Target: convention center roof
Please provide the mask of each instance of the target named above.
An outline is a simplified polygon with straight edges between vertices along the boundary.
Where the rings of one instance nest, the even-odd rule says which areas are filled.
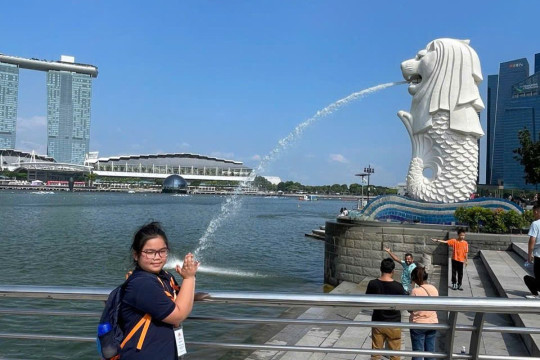
[[[166,165],[164,164],[175,166],[179,165],[186,166],[196,166],[203,165],[209,167],[221,167],[225,166],[230,167],[244,167],[243,162],[212,157],[197,154],[187,153],[165,153],[161,154],[131,155],[111,156],[113,157],[88,158],[85,163],[90,164],[116,162],[131,164],[137,164],[141,163],[145,164]]]

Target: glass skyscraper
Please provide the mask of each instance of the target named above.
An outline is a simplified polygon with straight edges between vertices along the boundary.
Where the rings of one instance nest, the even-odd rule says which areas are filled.
[[[16,131],[17,109],[18,95],[19,69],[17,65],[4,63],[0,63],[0,149],[15,149]]]
[[[529,75],[529,62],[524,58],[506,62],[500,64],[499,74],[488,76],[487,137],[486,183],[492,185],[502,185],[506,188],[534,189],[534,185],[525,183],[523,166],[514,158],[514,150],[520,147],[518,132],[523,129],[528,129],[532,136],[534,141],[538,141],[538,133],[540,129],[540,98],[538,85],[540,76],[540,54],[535,54],[535,71],[534,75]]]
[[[55,71],[49,70],[47,76],[47,130],[48,134],[47,143],[47,155],[52,157],[59,163],[84,164],[85,154],[89,151],[90,129],[91,91],[92,80],[90,75],[63,71]]]

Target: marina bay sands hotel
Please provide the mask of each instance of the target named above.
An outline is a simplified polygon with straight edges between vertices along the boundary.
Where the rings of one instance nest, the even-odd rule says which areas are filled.
[[[61,61],[50,61],[17,57],[0,54],[0,149],[15,149],[18,100],[19,72],[20,68],[47,72],[47,155],[60,163],[83,164],[86,155],[89,151],[92,80],[98,76],[98,68],[92,65],[75,63],[74,57],[61,55]]]

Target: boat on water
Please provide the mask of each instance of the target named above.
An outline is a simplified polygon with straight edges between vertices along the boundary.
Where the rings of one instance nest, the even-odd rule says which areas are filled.
[[[317,196],[316,195],[312,195],[304,194],[304,195],[299,197],[299,200],[304,201],[315,201],[317,200]]]
[[[176,193],[171,196],[178,197],[188,197],[191,195],[187,194],[180,193]]]
[[[50,194],[54,194],[56,192],[52,191],[34,191],[31,193],[35,194],[46,195]]]

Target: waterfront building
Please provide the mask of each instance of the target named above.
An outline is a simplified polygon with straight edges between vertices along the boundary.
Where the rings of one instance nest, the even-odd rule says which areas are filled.
[[[58,163],[51,157],[43,155],[11,149],[0,149],[0,171],[27,172],[27,181],[33,181],[38,180],[49,183],[51,181],[62,181],[67,182],[70,178],[81,179],[86,175],[90,174],[92,167],[75,164]]]
[[[139,155],[129,155],[99,158],[97,152],[91,152],[84,163],[93,168],[93,173],[98,176],[130,178],[153,179],[164,179],[174,174],[179,175],[188,182],[193,180],[210,181],[225,181],[240,182],[247,181],[253,170],[244,166],[242,162],[238,161],[215,158],[197,154],[185,153],[174,153]]]
[[[529,76],[529,64],[526,58],[500,63],[499,74],[488,76],[487,137],[486,185],[502,185],[507,188],[534,189],[534,184],[525,184],[523,167],[514,157],[514,150],[520,147],[518,132],[525,128],[529,130],[534,141],[538,140],[538,133],[540,129],[540,98],[538,86],[540,74],[540,52],[535,57],[535,73]]]
[[[0,149],[15,149],[16,131],[17,109],[19,73],[19,69],[17,65],[0,63]]]
[[[15,145],[18,86],[18,74],[19,68],[43,71],[47,71],[47,155],[53,157],[57,162],[82,165],[89,150],[90,131],[91,95],[92,78],[96,78],[98,74],[97,67],[92,65],[75,63],[75,57],[62,55],[60,61],[50,61],[24,58],[0,54],[0,149],[14,149]]]

